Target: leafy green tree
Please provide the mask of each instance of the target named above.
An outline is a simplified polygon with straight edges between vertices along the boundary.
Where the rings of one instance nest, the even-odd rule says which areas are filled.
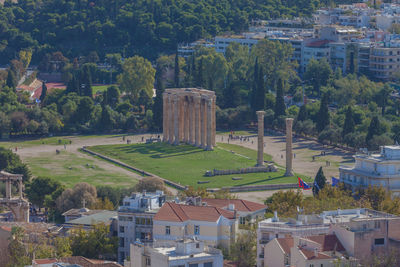
[[[145,91],[150,98],[153,94],[153,86],[154,82],[155,70],[152,66],[150,62],[142,57],[138,56],[134,56],[125,60],[122,66],[123,71],[122,74],[118,75],[117,79],[120,86],[121,90],[130,94],[135,97],[138,97],[141,90]]]
[[[40,209],[44,204],[44,200],[46,195],[50,195],[63,187],[60,182],[57,181],[53,179],[46,177],[40,177],[33,179],[33,181],[27,186],[26,193],[29,200],[32,204],[37,205]]]
[[[114,108],[118,105],[120,97],[120,93],[118,87],[113,85],[113,86],[108,87],[106,92],[104,93],[103,98],[104,96],[103,100],[105,104],[110,106],[110,107]]]
[[[92,230],[77,229],[72,231],[70,238],[71,249],[74,256],[83,256],[89,258],[99,258],[106,259],[115,260],[118,244],[118,238],[110,236],[109,229],[108,225],[102,224],[94,225]]]
[[[43,102],[44,102],[44,100],[47,94],[47,87],[45,82],[43,82],[42,85],[42,91],[40,97],[40,101]]]
[[[11,130],[11,122],[9,118],[5,113],[0,111],[0,139],[3,134],[8,136]]]
[[[290,217],[296,215],[296,206],[301,207],[303,202],[303,197],[302,193],[298,190],[296,191],[292,190],[282,191],[280,190],[272,195],[272,196],[266,199],[265,203],[268,209],[267,208],[268,215],[272,216],[273,212],[277,212],[279,216],[286,217]]]
[[[306,68],[306,71],[304,75],[304,79],[311,85],[313,86],[313,91],[319,94],[320,93],[320,89],[322,86],[326,86],[328,81],[331,77],[333,72],[328,62],[324,57],[323,59],[319,60],[311,59],[308,64]]]
[[[80,95],[85,96],[92,98],[93,97],[92,82],[92,75],[89,64],[85,64],[82,68],[80,80]]]
[[[11,267],[22,267],[31,263],[31,260],[28,255],[27,250],[23,242],[25,232],[23,228],[18,226],[13,226],[11,230],[11,234],[10,241],[8,248],[10,255],[10,261],[8,266]]]
[[[256,229],[252,228],[251,230],[245,231],[239,234],[235,242],[231,246],[230,250],[230,254],[232,259],[238,266],[243,267],[250,267],[255,265],[256,263],[257,237]]]
[[[343,126],[342,135],[343,139],[347,134],[352,133],[355,131],[355,124],[353,116],[353,111],[351,107],[352,106],[348,106],[347,111],[346,109],[345,121]]]
[[[319,191],[323,189],[325,187],[326,183],[326,178],[323,172],[323,171],[322,167],[320,167],[316,175],[313,187],[312,188],[313,193],[314,195],[318,195]]]
[[[26,164],[22,163],[22,162],[18,155],[13,153],[11,150],[0,147],[0,170],[4,170],[7,171],[11,173],[19,174],[23,174],[23,181],[25,182],[29,180],[31,176],[31,174]]]
[[[259,69],[258,58],[256,58],[255,61],[253,73],[253,80],[252,87],[252,91],[250,95],[251,97],[250,101],[250,105],[252,108],[253,113],[257,111],[258,110],[256,96],[257,98],[257,92],[259,88],[259,77],[260,73]]]
[[[296,121],[304,121],[308,119],[308,114],[307,107],[306,105],[302,105],[300,108],[298,115],[296,119]]]
[[[328,95],[326,94],[325,93],[322,97],[320,104],[320,108],[317,114],[316,119],[316,124],[317,130],[318,132],[322,132],[325,128],[327,126],[330,124],[330,116],[328,108]]]
[[[388,104],[388,102],[387,104],[391,92],[393,91],[389,85],[387,84],[385,84],[380,91],[376,94],[375,101],[382,111],[382,116],[386,115],[385,114],[385,111]]]
[[[282,116],[286,115],[286,107],[284,101],[284,88],[283,81],[282,79],[278,79],[278,82],[276,95],[275,108],[274,110],[275,114],[275,118],[279,118],[277,117]]]
[[[70,240],[69,238],[57,237],[56,237],[54,241],[55,252],[55,256],[56,254],[57,258],[73,256],[72,255]]]

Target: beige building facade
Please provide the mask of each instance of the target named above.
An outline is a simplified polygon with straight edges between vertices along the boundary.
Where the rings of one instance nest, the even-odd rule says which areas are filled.
[[[175,89],[166,89],[163,95],[163,141],[177,146],[181,143],[185,143],[200,147],[206,150],[212,150],[215,145],[216,123],[215,111],[216,109],[216,99],[215,92],[207,90],[192,88],[179,88]]]
[[[226,249],[229,249],[231,244],[236,241],[236,235],[238,231],[238,219],[235,214],[235,213],[214,207],[204,206],[192,206],[166,202],[153,219],[153,238],[158,241],[163,242],[170,242],[184,238],[193,237],[204,242],[207,245],[215,247],[220,246]]]

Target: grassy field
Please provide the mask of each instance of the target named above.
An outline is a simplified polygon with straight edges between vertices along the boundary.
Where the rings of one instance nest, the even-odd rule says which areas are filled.
[[[100,85],[92,86],[93,93],[103,92],[107,90],[107,88],[113,85],[113,84],[109,85]]]
[[[41,176],[54,178],[68,187],[71,187],[80,182],[86,182],[95,186],[100,185],[108,185],[118,187],[130,187],[135,185],[137,181],[129,177],[122,174],[115,173],[105,170],[94,164],[93,160],[85,158],[69,152],[61,151],[61,153],[57,155],[54,153],[38,153],[38,156],[27,158],[23,161],[28,164],[31,170],[33,175],[37,177]]]
[[[117,159],[130,165],[150,172],[159,176],[183,185],[200,186],[210,188],[229,186],[238,186],[268,184],[293,183],[297,183],[297,177],[283,177],[284,170],[280,168],[278,172],[228,175],[211,177],[205,177],[204,175],[207,170],[220,169],[235,169],[254,166],[256,163],[257,152],[237,145],[227,144],[218,144],[214,151],[206,151],[189,145],[173,146],[162,143],[157,143],[153,144],[112,145],[93,146],[89,149],[102,154]],[[201,184],[197,184],[198,181],[209,181],[209,183]],[[265,160],[271,160],[271,155],[265,155]],[[232,180],[233,177],[241,177],[243,180]]]

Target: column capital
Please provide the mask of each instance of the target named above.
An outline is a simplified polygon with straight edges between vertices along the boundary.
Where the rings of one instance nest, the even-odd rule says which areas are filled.
[[[265,115],[265,111],[256,111],[257,116],[264,116]]]

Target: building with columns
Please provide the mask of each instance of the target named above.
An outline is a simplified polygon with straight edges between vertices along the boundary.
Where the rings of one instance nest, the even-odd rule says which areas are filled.
[[[181,143],[185,143],[200,147],[206,150],[212,150],[215,145],[216,123],[215,111],[216,99],[215,92],[203,89],[189,88],[178,88],[174,89],[166,89],[163,95],[163,141],[174,145],[178,145]]]

